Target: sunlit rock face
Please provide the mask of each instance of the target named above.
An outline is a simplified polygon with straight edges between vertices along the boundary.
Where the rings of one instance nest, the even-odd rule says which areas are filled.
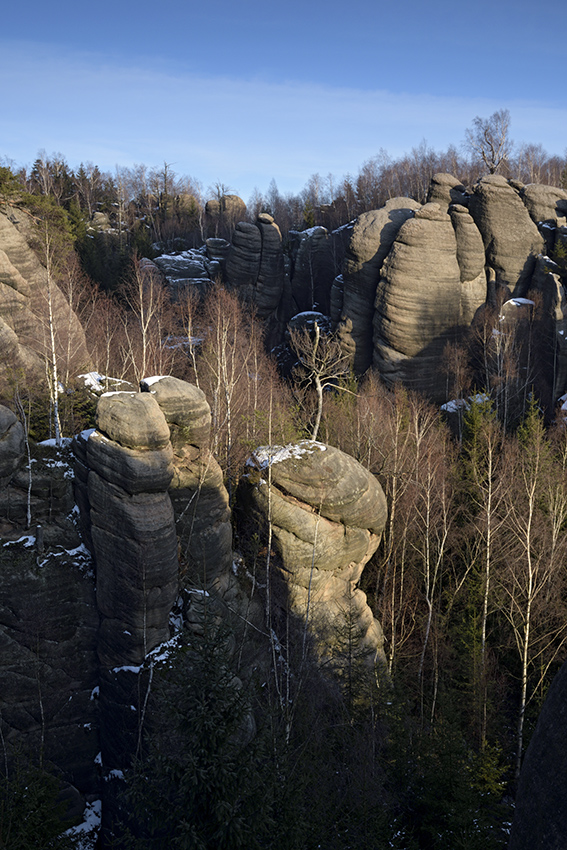
[[[427,203],[402,225],[384,263],[376,294],[374,318],[374,365],[388,384],[400,381],[434,399],[444,400],[446,389],[441,364],[446,345],[456,342],[486,298],[486,283],[483,273],[473,276],[480,266],[479,244],[474,238],[474,228],[465,210],[455,209],[451,217],[436,203]]]
[[[541,235],[518,191],[512,187],[504,177],[495,174],[485,176],[475,185],[469,201],[469,210],[483,238],[487,264],[495,271],[497,283],[506,286],[516,295],[521,296],[525,294],[529,286],[535,262],[535,256],[542,251],[544,243]]]
[[[31,218],[22,210],[0,206],[0,352],[0,386],[8,379],[19,373],[29,377],[45,379],[45,356],[49,352],[50,342],[47,320],[47,272],[29,243],[33,235],[31,231]],[[83,367],[88,364],[89,358],[84,332],[78,319],[60,289],[52,282],[51,293],[53,321],[56,329],[56,346],[60,357],[64,355],[68,339],[70,339],[74,365]]]
[[[347,628],[352,628],[358,647],[362,648],[371,662],[383,660],[383,637],[380,625],[374,618],[363,593],[357,586],[365,565],[378,547],[387,516],[386,500],[378,481],[352,458],[335,448],[314,441],[303,441],[284,447],[274,446],[256,450],[248,462],[249,473],[243,479],[239,494],[239,512],[250,531],[255,528],[262,542],[270,539],[274,554],[270,567],[273,597],[270,601],[280,612],[290,611],[314,639],[321,657],[332,655],[334,644]]]
[[[383,208],[365,213],[358,217],[353,229],[347,249],[343,269],[341,317],[341,334],[345,338],[344,347],[352,356],[352,365],[355,372],[362,375],[372,363],[372,324],[376,292],[383,263],[402,225],[421,205],[412,199],[404,198],[392,198]]]

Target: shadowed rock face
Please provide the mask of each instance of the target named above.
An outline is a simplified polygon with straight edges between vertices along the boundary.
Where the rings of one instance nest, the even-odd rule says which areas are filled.
[[[517,191],[501,175],[488,175],[480,180],[475,186],[469,202],[469,210],[483,238],[487,263],[494,269],[498,283],[509,287],[515,296],[523,296],[529,285],[534,266],[535,256],[543,250],[543,239]]]
[[[277,310],[284,290],[285,274],[281,234],[271,215],[261,212],[255,224],[240,221],[236,226],[226,264],[226,275],[228,284],[237,287],[249,301],[255,304],[259,317],[268,318]]]
[[[155,377],[142,381],[142,393],[112,393],[101,397],[97,409],[97,429],[84,433],[74,440],[76,498],[80,508],[83,534],[94,552],[96,567],[96,600],[101,619],[97,648],[101,666],[100,685],[101,745],[105,769],[127,767],[137,744],[138,719],[149,682],[149,653],[172,637],[170,616],[180,590],[186,590],[191,607],[191,589],[214,588],[221,596],[227,589],[232,557],[232,539],[228,501],[221,470],[209,451],[211,415],[204,394],[196,387],[171,377]],[[185,571],[179,576],[179,557]]]
[[[232,563],[232,532],[228,494],[224,486],[222,470],[209,450],[211,422],[210,408],[203,392],[197,387],[172,377],[164,377],[142,383],[142,390],[149,393],[157,402],[166,419],[171,434],[173,476],[168,490],[175,516],[175,526],[180,554],[186,565],[187,570],[182,581],[182,586],[200,589],[213,588],[222,595],[226,590]]]
[[[365,565],[377,548],[386,519],[386,500],[378,481],[352,458],[337,449],[311,440],[284,447],[271,447],[257,450],[249,460],[250,471],[242,483],[239,494],[239,505],[245,517],[266,534],[270,516],[274,551],[275,603],[284,611],[289,607],[301,623],[305,623],[317,642],[322,655],[330,654],[334,640],[349,619],[361,648],[367,651],[369,660],[383,659],[383,637],[379,623],[374,619],[363,592],[356,587]]]
[[[334,257],[335,241],[325,227],[317,226],[301,232],[290,231],[292,266],[290,276],[294,313],[317,309],[328,315],[330,306],[330,291],[336,272]]]
[[[509,850],[564,850],[566,844],[567,824],[567,666],[565,663],[554,679],[541,712],[537,725],[524,759],[516,799]]]
[[[376,295],[374,318],[374,364],[388,384],[399,380],[435,399],[444,400],[445,391],[444,378],[440,366],[445,345],[456,341],[463,328],[469,325],[477,308],[485,301],[486,283],[482,273],[468,281],[480,265],[479,245],[475,237],[474,226],[465,210],[458,209],[452,212],[458,226],[455,230],[451,217],[435,203],[428,203],[402,225],[384,264]]]
[[[3,755],[10,762],[14,753],[41,754],[48,769],[54,768],[66,788],[66,797],[81,813],[84,806],[77,791],[92,793],[96,790],[96,767],[93,760],[99,751],[96,702],[90,697],[98,682],[96,643],[99,620],[95,602],[94,582],[87,553],[77,548],[80,542],[69,516],[73,506],[69,468],[53,447],[34,447],[31,483],[25,448],[23,427],[10,410],[0,405],[0,726]],[[28,491],[32,526],[27,525]]]
[[[22,425],[16,417],[14,413],[4,406],[0,404],[0,488],[6,486],[20,463],[24,453],[24,429]]]

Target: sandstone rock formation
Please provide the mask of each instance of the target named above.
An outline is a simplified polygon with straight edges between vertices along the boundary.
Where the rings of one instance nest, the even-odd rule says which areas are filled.
[[[211,199],[206,202],[205,209],[206,215],[215,221],[224,218],[233,224],[245,215],[246,209],[246,204],[239,196],[232,194],[224,194],[219,198]]]
[[[476,310],[486,299],[486,283],[482,274],[467,280],[480,267],[480,257],[474,235],[474,228],[465,211],[458,208],[450,215],[442,211],[438,204],[430,203],[415,212],[414,217],[403,224],[383,266],[381,279],[377,288],[374,317],[374,364],[388,384],[398,380],[434,398],[444,402],[445,388],[440,365],[445,345],[456,341],[463,328],[469,325]],[[452,217],[458,226],[453,228]]]
[[[524,186],[520,193],[523,202],[527,208],[531,218],[537,224],[541,222],[547,222],[557,226],[565,226],[567,213],[567,191],[551,186],[532,183]]]
[[[181,589],[186,588],[186,609],[192,606],[192,593],[202,594],[213,588],[219,595],[230,590],[228,576],[232,561],[230,514],[221,471],[209,452],[210,410],[201,390],[169,376],[145,380],[142,393],[111,393],[101,396],[97,409],[97,429],[84,433],[74,440],[76,478],[75,486],[85,540],[90,541],[96,564],[96,600],[101,619],[97,647],[101,666],[100,683],[101,743],[104,769],[123,769],[131,759],[141,727],[145,694],[151,688],[152,652],[169,641],[172,635],[171,614]],[[184,565],[184,577],[179,576],[179,557]],[[186,610],[189,622],[193,614]]]
[[[351,348],[354,352],[353,365],[355,372],[362,374],[372,363],[372,322],[376,292],[382,265],[402,224],[420,208],[420,203],[407,198],[395,198],[389,200],[383,208],[362,214],[356,221],[347,250],[343,271],[343,297],[342,312],[343,322],[350,320],[352,324],[351,338],[352,342]]]
[[[80,439],[75,442],[79,460],[83,454],[88,471],[86,489],[89,507],[90,530],[97,570],[97,604],[102,617],[98,650],[101,663],[106,668],[128,664],[140,664],[151,649],[170,637],[168,618],[177,594],[177,547],[171,502],[167,492],[173,473],[169,429],[159,405],[151,395],[135,393],[113,393],[102,396],[97,406],[97,430],[86,435],[84,449]]]
[[[44,357],[48,347],[46,316],[47,273],[22,232],[27,225],[25,212],[12,207],[2,207],[0,211],[0,343],[3,356],[0,360],[0,381],[20,370],[27,375],[45,377]],[[85,366],[89,360],[85,337],[82,327],[57,286],[52,286],[52,294],[55,330],[60,328],[72,334],[74,358]]]
[[[79,794],[94,794],[97,789],[96,755],[99,751],[97,704],[93,696],[98,685],[97,634],[99,624],[90,560],[69,517],[73,507],[70,471],[64,452],[48,446],[32,447],[31,471],[27,462],[23,428],[12,412],[0,406],[0,728],[4,758],[9,762],[19,753],[41,753],[45,767],[54,770],[65,788],[65,797],[78,814],[85,806]],[[28,528],[28,507],[31,523]]]
[[[220,264],[209,262],[204,251],[199,249],[191,249],[172,254],[164,254],[155,258],[152,265],[157,268],[167,283],[174,300],[178,300],[186,289],[192,289],[202,295],[211,284],[215,272],[220,273]],[[144,259],[145,264],[152,262]]]
[[[0,404],[0,488],[5,487],[20,464],[24,453],[24,428],[13,412],[4,406]]]
[[[151,394],[163,413],[170,432],[173,476],[170,485],[169,492],[174,512],[179,551],[186,564],[182,585],[203,590],[213,588],[221,594],[225,592],[232,562],[232,532],[228,494],[224,486],[222,470],[209,450],[211,422],[210,408],[203,392],[195,386],[171,377],[160,377],[159,379],[142,382],[142,390]]]
[[[517,794],[509,846],[509,850],[564,850],[567,833],[567,784],[565,778],[567,774],[567,664],[564,664],[554,679],[547,696],[523,762]]]
[[[459,180],[452,175],[447,173],[436,173],[431,179],[426,199],[428,203],[431,202],[438,203],[441,208],[447,208],[452,204],[457,204],[461,205],[466,203],[466,190]]]
[[[236,225],[226,265],[226,274],[228,285],[236,287],[256,308],[260,318],[269,318],[277,311],[285,286],[285,270],[281,238],[281,234],[272,216],[261,212],[255,224],[240,222]]]
[[[243,522],[249,522],[265,541],[269,529],[275,554],[272,562],[275,604],[283,611],[289,610],[312,634],[322,655],[332,655],[334,643],[347,623],[352,625],[359,646],[367,652],[370,661],[383,659],[383,638],[380,626],[367,604],[365,594],[356,587],[365,565],[377,548],[386,519],[386,500],[378,481],[352,458],[337,449],[310,440],[284,447],[275,446],[258,449],[248,461],[250,471],[243,481],[239,493],[239,504]]]
[[[494,174],[483,177],[475,186],[469,201],[469,210],[483,238],[487,262],[495,271],[498,284],[509,287],[514,295],[523,296],[529,287],[536,256],[543,248],[543,240],[519,194],[504,177]]]
[[[336,272],[334,253],[334,240],[325,227],[317,226],[301,232],[290,231],[291,260],[290,277],[294,311],[298,312],[312,310],[318,310],[328,315],[330,307],[330,291]]]

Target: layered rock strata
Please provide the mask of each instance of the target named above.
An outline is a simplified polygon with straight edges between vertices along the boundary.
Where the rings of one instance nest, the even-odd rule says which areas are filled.
[[[535,262],[535,256],[542,251],[544,245],[542,237],[519,193],[500,175],[486,175],[475,185],[469,201],[469,210],[483,238],[487,262],[495,272],[497,281],[500,285],[509,287],[514,296],[523,296],[528,289]]]
[[[257,450],[248,461],[249,471],[242,481],[239,494],[239,508],[243,519],[259,531],[261,541],[269,535],[274,552],[270,567],[274,597],[272,601],[281,612],[290,611],[302,628],[308,628],[322,656],[331,656],[345,629],[351,628],[358,648],[372,662],[383,660],[383,637],[379,623],[374,618],[363,593],[357,586],[365,565],[378,547],[387,512],[385,496],[377,480],[352,458],[335,448],[314,441],[304,441],[284,447],[273,446]]]
[[[261,318],[268,318],[277,310],[284,290],[285,280],[285,270],[281,234],[272,216],[262,212],[258,217],[256,223],[240,222],[236,225],[232,240],[232,246],[227,258],[226,273],[228,284],[237,287],[250,302],[254,303]]]
[[[446,345],[457,341],[462,330],[470,324],[476,310],[486,300],[486,281],[482,271],[482,256],[474,225],[465,209],[459,205],[452,209],[452,215],[445,213],[437,203],[428,203],[401,226],[384,264],[376,293],[374,317],[374,364],[386,382],[391,383],[399,380],[439,401],[445,401],[444,376],[439,368]]]
[[[44,359],[49,347],[47,320],[47,272],[30,246],[25,231],[29,226],[25,212],[12,207],[0,208],[0,346],[2,353],[0,364],[0,381],[21,371],[27,375],[44,377],[45,372]],[[85,366],[89,360],[84,332],[77,317],[69,306],[62,292],[55,284],[51,288],[52,305],[57,345],[59,338],[58,329],[63,329],[66,336],[71,335],[75,361]]]
[[[355,372],[362,375],[372,363],[372,324],[376,292],[383,263],[403,223],[421,207],[419,203],[407,198],[393,198],[383,208],[362,214],[356,221],[348,246],[343,267],[342,334],[351,338],[345,341],[345,347],[352,355],[352,365]],[[349,321],[353,324],[349,334],[345,327]]]

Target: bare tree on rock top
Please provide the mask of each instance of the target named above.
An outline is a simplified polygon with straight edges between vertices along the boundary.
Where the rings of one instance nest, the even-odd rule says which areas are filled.
[[[488,118],[482,118],[478,116],[474,118],[472,127],[466,130],[465,145],[468,150],[482,161],[490,174],[497,173],[502,165],[509,159],[512,147],[512,143],[509,137],[510,117],[509,110],[504,109],[495,112]]]

